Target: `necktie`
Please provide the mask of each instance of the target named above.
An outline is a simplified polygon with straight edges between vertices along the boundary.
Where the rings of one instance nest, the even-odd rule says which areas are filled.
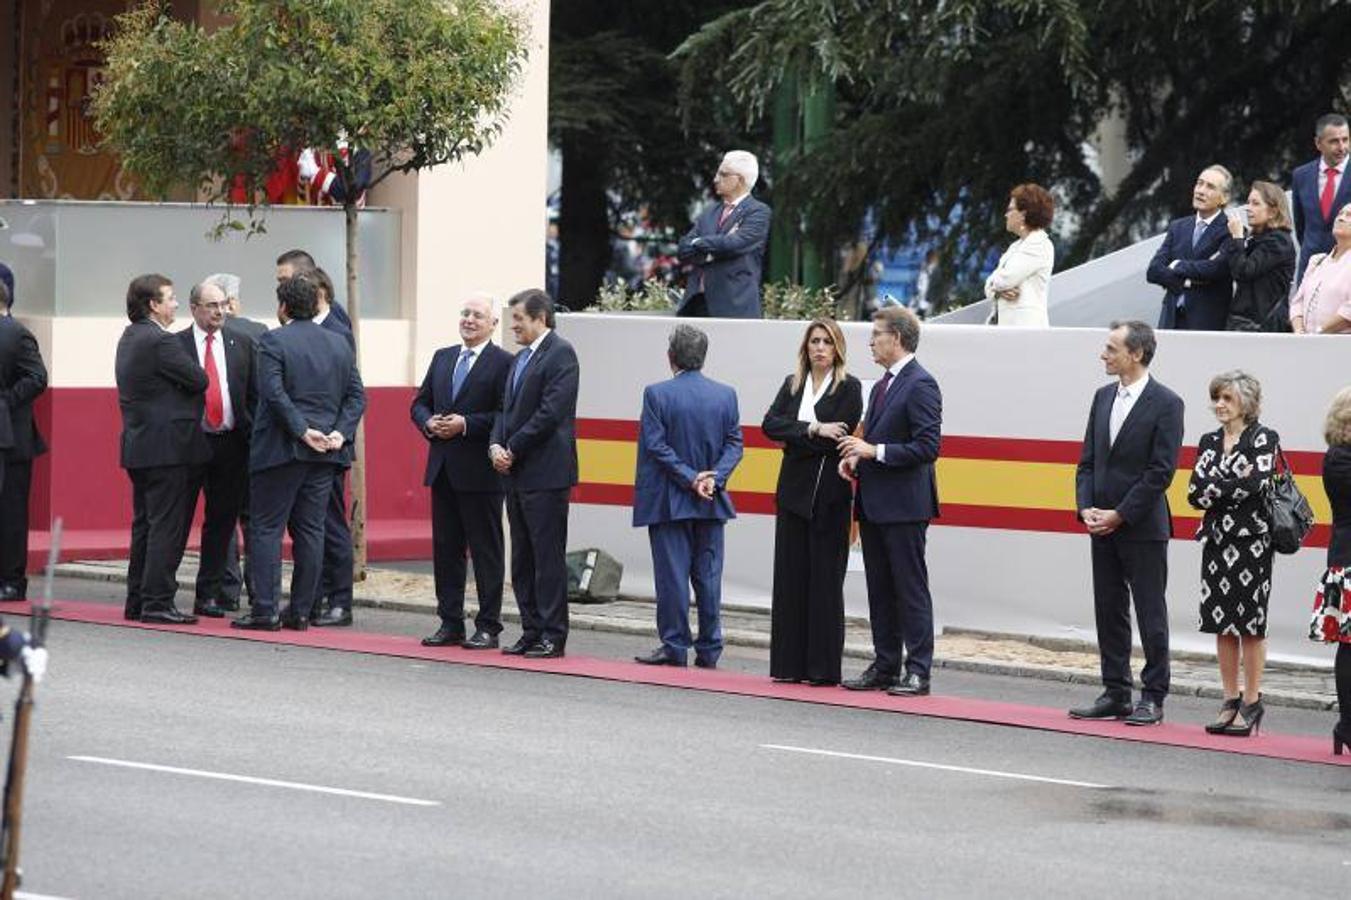
[[[469,372],[471,363],[475,354],[474,350],[464,349],[461,354],[453,373],[452,382],[452,400],[457,397]]]
[[[720,212],[717,222],[717,227],[720,229],[731,214],[735,208],[735,206],[730,204],[725,204]]]
[[[1206,222],[1198,218],[1194,227],[1193,242],[1192,242],[1194,249],[1199,242],[1202,235],[1208,226]]]
[[[1325,183],[1320,198],[1320,207],[1324,220],[1330,222],[1332,218],[1332,209],[1337,189],[1338,169],[1327,167],[1325,171]]]
[[[204,366],[208,382],[205,398],[205,420],[208,428],[214,431],[220,430],[224,421],[224,405],[219,373],[213,355],[213,347],[214,333],[206,334]]]
[[[513,399],[519,387],[519,382],[532,355],[533,351],[531,347],[526,347],[518,354],[512,376],[511,391]]]
[[[1130,394],[1126,387],[1118,387],[1117,398],[1112,407],[1109,422],[1109,446],[1114,443],[1129,411]]]
[[[869,420],[875,420],[876,415],[880,413],[882,405],[884,405],[888,387],[893,377],[891,371],[887,370],[882,378],[874,387],[870,397],[868,416]]]

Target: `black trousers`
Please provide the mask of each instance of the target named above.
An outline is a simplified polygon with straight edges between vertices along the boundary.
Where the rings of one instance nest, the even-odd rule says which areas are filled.
[[[442,625],[463,635],[465,583],[467,575],[466,551],[472,556],[479,608],[475,621],[476,630],[497,636],[502,630],[501,613],[504,579],[503,493],[455,491],[443,469],[432,486],[432,533],[434,556],[434,578],[439,614]]]
[[[214,602],[223,595],[223,582],[228,562],[229,545],[238,525],[239,515],[247,489],[248,441],[242,431],[232,431],[221,434],[207,434],[207,440],[212,452],[212,458],[197,470],[197,476],[191,489],[194,507],[199,493],[203,495],[205,508],[201,538],[200,564],[195,586],[195,596],[198,603]]]
[[[561,646],[565,645],[568,633],[566,548],[569,500],[569,489],[547,491],[507,492],[506,503],[512,541],[511,565],[513,588],[521,617],[524,637],[531,641],[547,639]]]
[[[250,520],[248,498],[248,476],[246,470],[242,504],[239,513],[239,526],[231,533],[226,555],[226,562],[221,585],[221,597],[237,603],[241,600],[241,593],[246,594],[249,604],[253,603],[254,591],[252,572],[252,560],[249,554],[248,540],[250,532],[249,524]],[[243,550],[241,566],[241,541]]]
[[[151,611],[162,611],[172,608],[177,590],[177,571],[185,549],[195,503],[192,486],[196,477],[195,466],[178,465],[127,470],[133,489],[133,511],[126,605],[126,612],[135,615]]]
[[[883,673],[898,674],[903,660],[907,671],[926,679],[930,676],[934,644],[932,605],[925,555],[928,522],[876,524],[860,520],[860,532],[868,591],[870,620],[873,636],[875,659],[874,665]]]
[[[1341,730],[1345,733],[1351,731],[1351,643],[1340,643],[1335,658],[1334,671],[1336,688],[1338,699]]]
[[[329,466],[333,471],[331,478],[332,482],[324,518],[324,537],[321,590],[320,597],[327,597],[329,608],[350,610],[352,604],[354,569],[354,549],[346,505],[345,494],[347,469],[335,466]]]
[[[678,317],[709,317],[706,295],[702,292],[692,297],[677,313]]]
[[[1100,653],[1102,682],[1107,691],[1120,697],[1129,697],[1133,688],[1130,657],[1132,644],[1131,609],[1133,601],[1145,662],[1141,675],[1143,698],[1162,704],[1170,688],[1169,631],[1166,602],[1167,566],[1167,541],[1127,541],[1109,536],[1091,538],[1096,627]]]
[[[7,460],[0,452],[0,586],[17,588],[19,599],[26,598],[27,584],[26,572],[28,549],[28,512],[32,465],[31,460]]]
[[[299,618],[306,618],[318,597],[324,552],[325,513],[333,483],[333,464],[296,461],[279,466],[251,473],[250,488],[251,517],[249,547],[253,555],[254,585],[257,593],[254,599],[253,613],[265,616],[277,614],[281,592],[281,563],[283,534],[289,530],[292,537],[293,570],[289,613]]]
[[[838,503],[817,511],[810,519],[780,509],[776,521],[772,601],[770,675],[775,678],[838,682],[841,676],[841,662],[845,635],[843,585],[847,568],[851,509],[848,503]]]

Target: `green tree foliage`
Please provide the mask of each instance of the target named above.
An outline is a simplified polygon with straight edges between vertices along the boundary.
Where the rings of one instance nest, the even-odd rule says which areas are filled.
[[[723,150],[741,146],[760,154],[766,143],[762,127],[746,129],[717,82],[701,81],[691,92],[710,99],[700,117],[682,119],[677,99],[677,69],[668,54],[700,24],[751,0],[570,0],[551,4],[549,140],[561,152],[563,165],[560,213],[562,299],[572,307],[591,304],[610,260],[611,244],[619,221],[645,207],[656,226],[684,230],[692,200],[709,192],[710,179]]]
[[[232,185],[262,186],[281,156],[305,148],[333,149],[342,138],[372,154],[375,184],[397,172],[410,172],[477,154],[501,132],[526,54],[524,22],[491,0],[224,0],[220,6],[229,23],[211,32],[171,18],[166,0],[141,4],[117,18],[117,31],[107,45],[106,82],[95,98],[95,117],[107,144],[120,154],[123,165],[154,194],[185,186],[207,201],[229,203]],[[353,158],[338,158],[337,174],[345,189],[347,296],[354,332],[360,342],[357,284],[357,176]],[[352,522],[359,566],[364,570],[364,454],[359,430],[353,490],[357,500]]]
[[[1001,214],[1012,186],[1030,180],[1054,187],[1063,204],[1055,227],[1063,239],[1060,265],[1072,265],[1156,230],[1168,217],[1189,209],[1190,186],[1200,168],[1217,161],[1235,171],[1241,184],[1260,178],[1284,181],[1293,163],[1312,157],[1312,121],[1330,109],[1346,109],[1350,72],[1351,4],[1330,0],[811,0],[767,0],[709,23],[678,48],[686,117],[703,115],[697,85],[712,77],[724,82],[748,121],[761,119],[786,74],[832,80],[840,97],[835,131],[791,159],[776,161],[776,214],[803,213],[821,239],[848,239],[870,209],[886,237],[944,238],[948,265],[979,257],[983,249],[1005,242]],[[1112,193],[1104,191],[1088,149],[1099,127],[1111,117],[1123,122],[1133,167]]]

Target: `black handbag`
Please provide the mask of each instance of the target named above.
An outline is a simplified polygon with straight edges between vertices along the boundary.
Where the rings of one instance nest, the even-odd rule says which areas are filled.
[[[1277,447],[1280,468],[1271,478],[1269,490],[1266,495],[1266,510],[1274,549],[1281,554],[1293,554],[1298,550],[1314,525],[1314,516],[1311,506],[1296,484],[1291,470],[1282,449]]]

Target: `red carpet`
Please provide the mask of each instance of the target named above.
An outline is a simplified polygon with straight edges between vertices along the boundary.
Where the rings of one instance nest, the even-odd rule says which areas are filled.
[[[266,632],[233,630],[226,619],[205,619],[190,628],[126,622],[118,605],[58,600],[52,613],[55,619],[219,638],[226,638],[498,668],[535,671],[629,683],[646,684],[994,724],[1152,744],[1351,767],[1351,755],[1332,756],[1329,738],[1263,733],[1254,738],[1240,739],[1206,735],[1200,724],[1168,723],[1153,727],[1134,728],[1117,722],[1091,722],[1068,719],[1064,710],[944,696],[906,699],[891,697],[881,692],[852,692],[841,689],[774,683],[768,678],[735,672],[643,666],[636,663],[574,656],[549,660],[528,660],[491,651],[422,647],[417,638],[370,633],[349,629]],[[21,615],[28,613],[26,604],[12,611]],[[1334,716],[1328,715],[1329,734]]]

